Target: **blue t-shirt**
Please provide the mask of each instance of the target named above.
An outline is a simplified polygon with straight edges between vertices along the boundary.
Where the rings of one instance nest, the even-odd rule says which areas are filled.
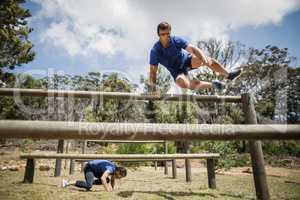
[[[116,169],[116,168],[115,164],[107,160],[92,160],[88,162],[88,164],[93,173],[94,173],[95,177],[99,177],[100,178],[105,171],[109,171],[111,173],[109,174],[114,174]]]
[[[187,47],[188,43],[187,41],[180,37],[175,36],[171,36],[169,42],[169,46],[166,48],[164,48],[159,40],[155,43],[150,52],[150,65],[158,66],[159,63],[166,67],[173,77],[175,79],[177,74],[183,70],[184,61],[187,59],[189,53],[188,52],[183,50]]]

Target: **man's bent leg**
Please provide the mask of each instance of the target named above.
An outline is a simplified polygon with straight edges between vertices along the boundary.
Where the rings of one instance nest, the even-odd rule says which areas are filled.
[[[212,84],[208,82],[201,81],[195,80],[190,81],[187,75],[183,74],[179,74],[176,78],[176,83],[179,87],[189,89],[195,90],[198,89],[203,89],[212,88]]]
[[[179,74],[176,78],[176,83],[179,87],[187,89],[191,88],[190,87],[190,81],[187,75],[186,75],[182,73],[183,74]]]
[[[196,80],[192,80],[190,85],[190,89],[196,90],[199,89],[208,89],[212,88],[212,83],[203,81]]]
[[[86,181],[76,181],[75,186],[81,188],[85,188],[86,190],[90,190],[92,187],[94,181],[94,177],[93,172],[89,171],[88,171],[86,172],[85,173],[85,177]]]
[[[214,59],[209,57],[207,57],[207,62],[208,60],[207,66],[214,71],[217,72],[226,77],[228,76],[229,72],[223,67]],[[191,62],[192,68],[197,68],[201,66],[204,66],[204,64],[203,60],[195,56],[193,56]]]

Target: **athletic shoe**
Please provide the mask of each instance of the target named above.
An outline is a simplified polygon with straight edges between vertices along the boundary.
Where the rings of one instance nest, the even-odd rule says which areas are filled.
[[[224,89],[225,88],[225,84],[222,82],[218,80],[213,80],[212,83],[213,88],[220,90]]]
[[[232,81],[238,77],[239,77],[239,76],[241,73],[242,72],[241,69],[234,69],[236,70],[232,70],[231,73],[230,71],[228,77],[226,78]]]
[[[62,181],[62,185],[60,185],[64,188],[68,186],[69,184],[67,180],[63,179]]]

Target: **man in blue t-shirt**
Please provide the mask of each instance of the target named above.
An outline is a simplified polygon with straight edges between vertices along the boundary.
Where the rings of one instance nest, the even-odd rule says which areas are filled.
[[[155,43],[150,52],[150,88],[152,91],[156,91],[156,82],[157,68],[159,63],[165,67],[169,71],[177,85],[182,88],[195,89],[213,88],[220,89],[224,89],[225,83],[217,80],[213,80],[212,82],[208,82],[196,80],[190,80],[187,75],[189,70],[197,68],[203,66],[207,66],[214,71],[226,77],[227,79],[232,80],[236,78],[240,75],[241,71],[240,69],[234,70],[230,72],[219,64],[216,60],[205,55],[202,50],[189,43],[181,37],[171,36],[171,26],[166,22],[161,22],[157,27],[157,33],[159,37],[159,41]]]
[[[64,187],[66,187],[70,185],[73,185],[80,188],[86,188],[84,189],[89,190],[91,189],[93,184],[103,184],[104,187],[106,191],[110,192],[116,189],[117,185],[117,179],[123,178],[127,175],[127,171],[126,168],[117,166],[113,163],[107,160],[91,160],[85,165],[84,169],[85,181],[77,181],[73,183],[63,180],[62,185]],[[109,179],[109,176],[111,176],[111,179]]]

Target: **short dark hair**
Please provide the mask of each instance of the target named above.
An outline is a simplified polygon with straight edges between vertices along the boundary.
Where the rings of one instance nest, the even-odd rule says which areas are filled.
[[[116,172],[120,172],[118,173],[123,177],[125,177],[127,175],[127,171],[125,167],[118,166],[120,167],[116,167]]]
[[[157,33],[159,36],[159,31],[162,30],[167,30],[165,29],[171,30],[171,25],[167,22],[162,22],[158,24],[157,29]]]

